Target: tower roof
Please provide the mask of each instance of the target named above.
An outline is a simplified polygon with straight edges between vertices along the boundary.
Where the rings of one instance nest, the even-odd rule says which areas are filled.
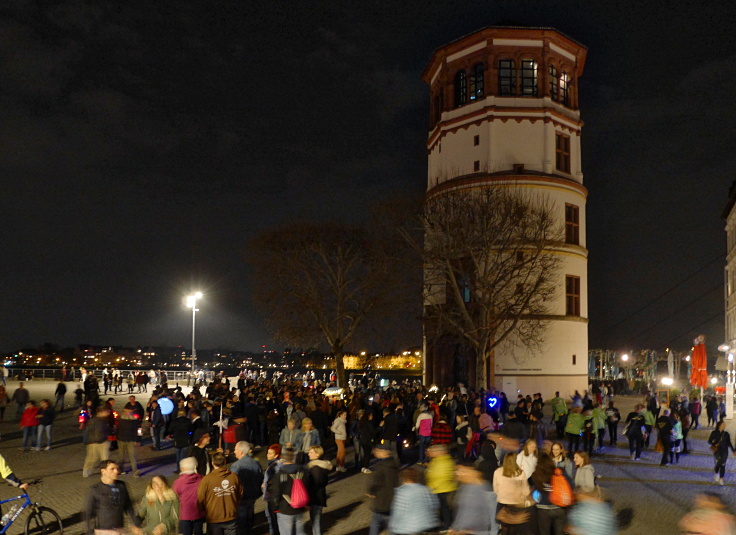
[[[545,36],[551,34],[558,36],[562,41],[566,41],[572,49],[570,52],[577,51],[576,56],[580,56],[580,63],[578,75],[582,74],[582,66],[587,55],[587,47],[563,32],[553,27],[537,26],[530,26],[516,21],[504,20],[495,24],[483,27],[468,34],[459,37],[435,49],[432,54],[427,66],[422,74],[422,79],[426,82],[428,82],[429,75],[438,60],[443,56],[448,56],[445,52],[449,49],[457,48],[457,46],[452,46],[465,41],[470,41],[475,37],[480,38],[484,37],[501,36],[530,32],[540,33],[540,36]]]

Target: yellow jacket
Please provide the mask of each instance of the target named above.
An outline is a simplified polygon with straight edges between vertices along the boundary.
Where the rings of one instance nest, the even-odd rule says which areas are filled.
[[[449,454],[444,454],[434,458],[429,463],[425,475],[427,485],[433,493],[437,494],[457,491],[458,484],[455,478],[455,462]]]

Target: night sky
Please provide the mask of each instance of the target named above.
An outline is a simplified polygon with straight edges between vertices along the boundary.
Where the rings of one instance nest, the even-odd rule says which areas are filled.
[[[370,204],[398,193],[421,193],[426,187],[427,90],[419,76],[434,49],[481,27],[508,20],[557,28],[589,47],[588,58],[580,85],[584,182],[589,191],[588,208],[590,347],[688,349],[695,334],[706,333],[709,349],[723,341],[723,272],[726,245],[721,216],[736,167],[734,103],[736,92],[736,11],[729,2],[466,2],[31,2],[7,0],[0,8],[0,177],[3,221],[2,232],[0,350],[54,343],[190,345],[191,318],[182,297],[196,288],[205,292],[198,316],[197,347],[255,350],[271,341],[251,303],[247,239],[268,227],[293,218],[359,220]],[[375,351],[421,344],[419,323],[410,319],[394,333],[380,333]]]

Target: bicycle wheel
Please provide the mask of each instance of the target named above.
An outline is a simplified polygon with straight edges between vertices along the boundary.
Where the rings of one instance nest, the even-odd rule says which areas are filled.
[[[44,506],[36,507],[26,520],[25,535],[59,535],[63,534],[63,528],[61,518],[54,510]]]

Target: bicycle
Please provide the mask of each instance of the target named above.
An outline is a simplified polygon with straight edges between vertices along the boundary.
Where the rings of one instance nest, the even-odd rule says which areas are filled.
[[[25,535],[63,535],[63,528],[61,518],[53,509],[43,506],[36,502],[32,502],[25,488],[23,494],[15,497],[0,501],[0,506],[9,502],[20,500],[25,500],[12,514],[5,525],[1,525],[0,535],[5,535],[10,527],[24,510],[30,507],[31,511],[25,523]],[[39,485],[43,480],[37,479],[29,483],[29,485]]]

